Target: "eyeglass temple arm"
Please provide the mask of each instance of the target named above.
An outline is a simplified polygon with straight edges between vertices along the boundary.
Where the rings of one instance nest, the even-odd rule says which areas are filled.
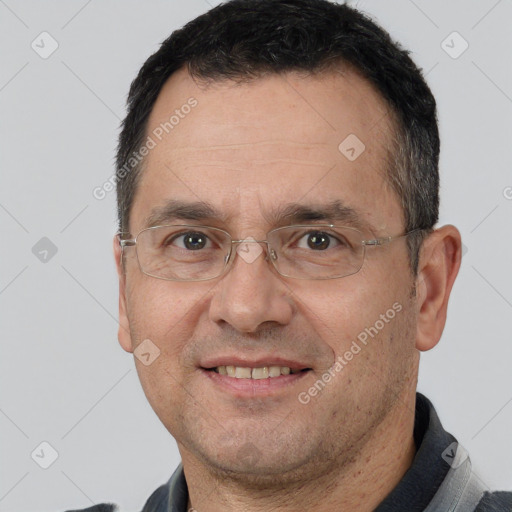
[[[127,232],[121,232],[116,234],[119,244],[122,248],[129,246],[133,246],[137,244],[135,238],[128,238],[132,236],[131,233]]]
[[[122,240],[124,239],[119,239],[119,243],[122,248],[129,246],[135,246],[135,239],[130,239]]]
[[[373,246],[377,246],[389,244],[392,240],[395,237],[387,236],[389,237],[375,238],[377,239],[367,240],[363,240],[363,245]]]
[[[402,238],[407,236],[413,233],[426,230],[423,228],[417,228],[401,235],[395,236],[391,236],[378,238],[370,240],[363,240],[363,245],[374,246],[385,245],[396,239]]]
[[[123,235],[127,235],[132,236],[128,233],[119,233],[115,236],[117,236],[118,241],[121,248],[120,261],[122,265],[122,261],[123,263],[124,248],[130,246],[135,246],[137,241],[133,238],[129,238],[123,239]]]

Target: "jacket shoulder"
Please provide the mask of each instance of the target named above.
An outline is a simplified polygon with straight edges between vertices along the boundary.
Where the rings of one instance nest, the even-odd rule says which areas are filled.
[[[498,491],[500,492],[485,492],[478,505],[474,512],[512,512],[512,492]]]
[[[118,512],[118,508],[116,504],[110,503],[100,503],[84,509],[76,509],[64,511],[67,512]]]

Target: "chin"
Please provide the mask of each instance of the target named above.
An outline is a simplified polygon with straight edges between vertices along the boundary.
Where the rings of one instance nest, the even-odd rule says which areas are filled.
[[[232,438],[229,445],[216,444],[215,446],[225,446],[212,453],[203,447],[196,451],[201,461],[217,478],[228,479],[251,486],[262,486],[266,488],[279,487],[286,483],[290,486],[294,482],[300,482],[311,470],[313,466],[318,467],[311,454],[317,452],[312,446],[307,446],[304,439],[295,439],[289,438],[280,440],[278,435],[271,439],[267,436],[253,433],[253,439],[234,443]]]
[[[303,461],[281,460],[260,460],[254,464],[252,461],[230,461],[223,459],[217,461],[213,464],[209,463],[212,473],[220,480],[224,481],[227,479],[242,485],[247,488],[271,490],[273,488],[281,488],[284,486],[291,486],[295,483],[299,483],[306,479],[309,472],[307,471]]]

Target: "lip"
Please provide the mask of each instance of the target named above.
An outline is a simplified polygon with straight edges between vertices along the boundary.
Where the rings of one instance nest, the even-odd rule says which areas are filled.
[[[223,392],[228,393],[237,398],[252,398],[256,397],[261,398],[275,396],[286,391],[311,373],[311,370],[277,377],[272,377],[261,379],[237,378],[219,374],[212,370],[201,368],[200,371],[203,376],[209,380],[209,384],[212,384]],[[274,366],[287,366],[289,365],[280,363]],[[248,362],[243,363],[248,365]],[[252,361],[251,364],[256,364]],[[222,366],[222,364],[216,366]]]
[[[307,363],[295,360],[268,355],[268,356],[245,358],[238,356],[218,356],[214,358],[206,358],[200,362],[200,369],[208,370],[222,366],[231,366],[257,368],[257,367],[274,366],[288,367],[292,370],[302,370],[312,368]]]

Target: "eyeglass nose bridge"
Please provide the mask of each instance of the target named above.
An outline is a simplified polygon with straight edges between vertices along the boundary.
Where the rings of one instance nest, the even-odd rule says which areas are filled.
[[[265,261],[272,261],[272,263],[278,259],[277,254],[273,247],[270,246],[270,242],[267,240],[257,240],[250,238],[247,239],[231,240],[231,250],[225,257],[225,264],[227,264],[230,260],[234,260],[234,253],[237,254],[238,250],[233,251],[234,244],[239,244],[239,246],[242,244],[254,243],[261,244],[266,244],[267,249],[265,252]]]

